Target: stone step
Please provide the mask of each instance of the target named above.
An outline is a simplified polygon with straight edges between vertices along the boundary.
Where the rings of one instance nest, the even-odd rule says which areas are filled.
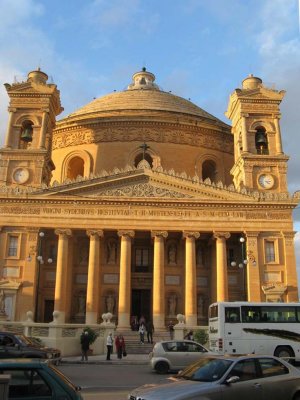
[[[152,350],[155,343],[161,341],[170,339],[169,331],[161,331],[153,333],[153,344],[147,342],[147,334],[145,334],[145,340],[144,344],[140,344],[140,336],[138,332],[130,330],[126,331],[118,332],[118,329],[115,334],[121,333],[124,337],[125,342],[126,346],[126,350],[128,354],[149,354]]]

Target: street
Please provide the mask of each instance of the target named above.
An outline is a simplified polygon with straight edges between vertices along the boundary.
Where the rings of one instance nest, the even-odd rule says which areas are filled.
[[[170,375],[159,375],[152,371],[148,365],[123,365],[83,364],[68,364],[59,366],[59,368],[74,384],[82,387],[82,395],[85,400],[94,400],[98,399],[115,400],[127,399],[128,393],[134,388],[144,384],[159,383],[164,383]]]

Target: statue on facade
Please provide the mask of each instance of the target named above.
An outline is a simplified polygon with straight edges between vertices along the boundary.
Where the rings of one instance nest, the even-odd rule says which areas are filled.
[[[115,240],[112,239],[108,241],[107,246],[107,263],[110,264],[114,264],[116,263],[117,251],[117,245]]]
[[[80,248],[80,252],[79,261],[81,265],[84,265],[88,263],[88,261],[89,251],[87,246],[84,246]]]
[[[5,313],[5,295],[3,290],[0,290],[0,313]]]
[[[109,313],[114,314],[115,300],[114,296],[111,294],[109,294],[106,298],[106,312]]]
[[[171,265],[176,265],[177,263],[177,248],[175,244],[171,244],[168,248],[168,264]]]
[[[169,313],[169,315],[173,316],[176,315],[177,302],[177,298],[176,294],[171,294],[168,299]]]

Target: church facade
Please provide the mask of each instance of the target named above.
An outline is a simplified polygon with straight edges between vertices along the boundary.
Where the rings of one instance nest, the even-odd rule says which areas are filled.
[[[299,202],[299,191],[292,195],[288,192],[286,179],[288,158],[282,147],[280,124],[280,104],[285,92],[267,88],[259,78],[250,76],[230,96],[226,114],[233,124],[229,126],[189,101],[161,89],[155,82],[155,76],[145,69],[134,74],[126,90],[102,96],[57,122],[57,117],[62,111],[59,91],[43,71],[31,71],[24,82],[5,85],[9,98],[9,118],[4,146],[0,150],[0,270],[1,318],[13,321],[24,321],[28,311],[32,311],[36,322],[52,322],[54,310],[58,322],[96,324],[100,322],[102,314],[110,312],[119,329],[129,328],[133,318],[152,319],[156,329],[162,329],[182,313],[188,326],[206,325],[208,305],[215,301],[298,301],[298,293],[292,212]]]

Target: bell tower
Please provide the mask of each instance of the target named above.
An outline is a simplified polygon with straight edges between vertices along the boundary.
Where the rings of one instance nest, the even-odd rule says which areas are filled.
[[[11,85],[7,83],[5,85],[10,101],[8,109],[9,113],[9,117],[5,142],[4,146],[0,151],[0,177],[1,183],[7,186],[24,185],[37,187],[44,183],[48,185],[51,179],[52,173],[55,167],[51,158],[52,148],[52,132],[55,126],[56,118],[63,110],[60,103],[60,94],[55,84],[47,83],[48,78],[47,74],[39,70],[28,73],[27,82],[15,83]]]
[[[279,106],[284,96],[285,92],[265,87],[261,79],[250,74],[242,83],[242,89],[236,89],[231,95],[229,101],[228,109],[225,115],[232,121],[232,132],[234,136],[234,165],[231,172],[235,186],[238,190],[244,187],[260,190],[276,192],[287,192],[287,186],[286,176],[287,172],[287,162],[289,157],[283,153],[280,126],[280,111]]]

